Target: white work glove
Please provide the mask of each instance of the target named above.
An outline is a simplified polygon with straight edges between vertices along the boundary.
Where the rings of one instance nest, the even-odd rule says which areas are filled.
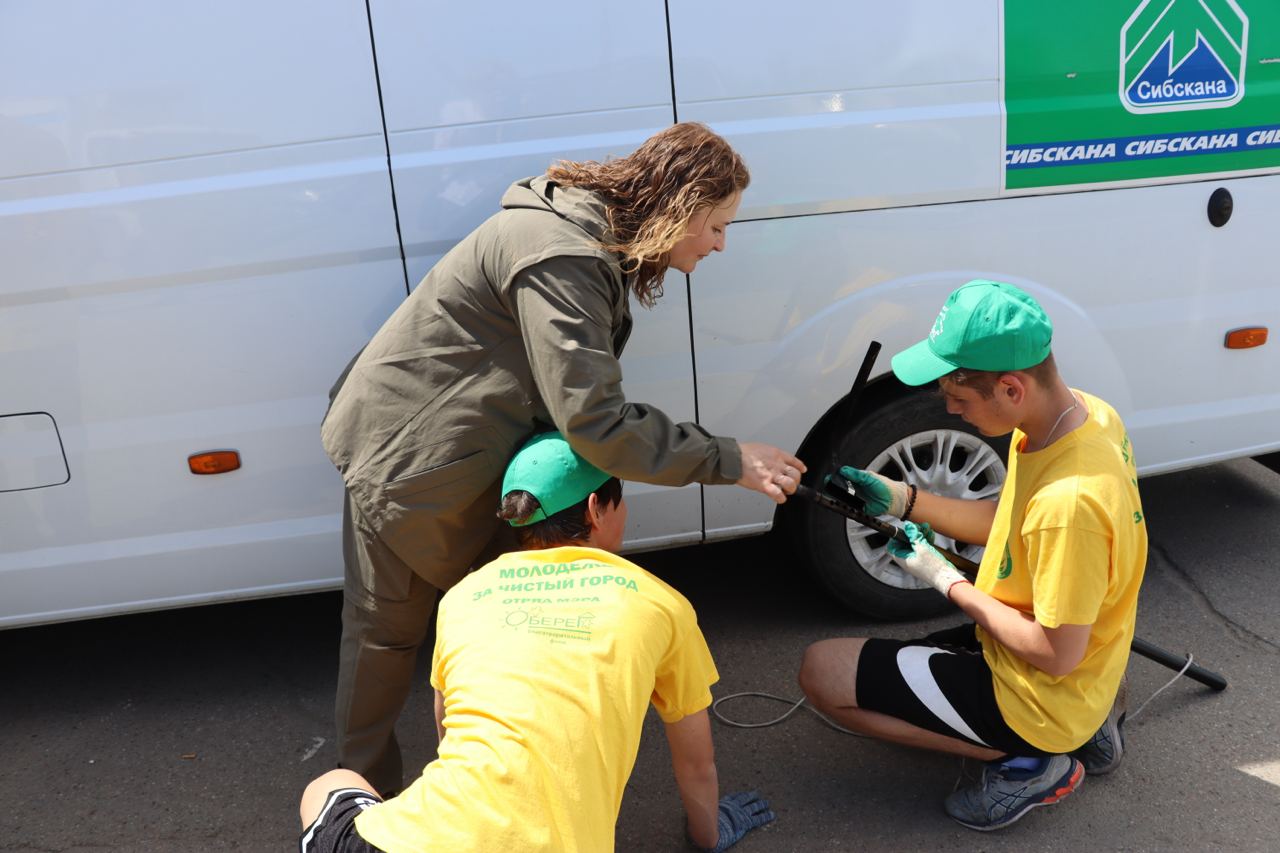
[[[948,598],[952,586],[959,582],[967,582],[966,578],[929,542],[928,525],[917,525],[912,522],[906,522],[903,528],[911,544],[910,548],[896,539],[890,539],[886,547],[894,562],[914,577],[931,586]]]
[[[866,513],[874,516],[889,515],[900,518],[906,510],[909,490],[908,485],[900,481],[889,479],[876,473],[844,465],[838,472],[853,486],[856,497],[864,502]]]

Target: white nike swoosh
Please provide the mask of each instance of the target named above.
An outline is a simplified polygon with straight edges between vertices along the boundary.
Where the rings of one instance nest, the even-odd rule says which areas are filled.
[[[988,744],[976,735],[954,708],[939,688],[929,668],[929,659],[936,654],[954,654],[948,650],[921,646],[904,646],[897,654],[898,667],[906,683],[921,702],[940,720],[967,738],[990,748]]]

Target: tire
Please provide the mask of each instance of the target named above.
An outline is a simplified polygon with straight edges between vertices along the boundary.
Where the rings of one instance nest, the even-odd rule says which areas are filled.
[[[839,425],[814,439],[804,453],[810,468],[805,480],[819,489],[825,476],[846,465],[867,469],[944,496],[971,499],[995,499],[1005,478],[1009,437],[987,438],[957,417],[947,414],[941,400],[934,393],[914,392],[867,413],[844,431]],[[817,580],[844,605],[863,616],[878,620],[917,619],[939,614],[951,607],[945,598],[899,568],[885,552],[886,537],[811,502],[793,499],[787,527]],[[981,559],[982,545],[959,543],[939,534],[936,543],[978,563]],[[884,515],[883,520],[900,524],[900,520]]]

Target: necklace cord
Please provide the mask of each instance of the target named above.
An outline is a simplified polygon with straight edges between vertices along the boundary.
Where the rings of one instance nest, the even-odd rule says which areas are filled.
[[[1052,439],[1063,420],[1069,413],[1075,410],[1079,407],[1080,401],[1072,391],[1073,404],[1064,410],[1062,412],[1055,421],[1049,432],[1044,440],[1041,444],[1039,449],[1043,449],[1052,443]]]

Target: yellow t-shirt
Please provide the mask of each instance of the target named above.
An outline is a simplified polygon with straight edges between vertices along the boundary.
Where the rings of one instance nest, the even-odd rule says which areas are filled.
[[[383,850],[520,853],[524,851],[611,851],[624,787],[636,759],[644,716],[651,701],[663,721],[671,723],[707,707],[718,675],[690,603],[670,586],[619,556],[594,548],[568,547],[506,554],[461,581],[442,598],[430,683],[445,696],[445,735],[435,759],[402,795],[363,811],[355,820],[359,835]]]
[[[1055,677],[1016,657],[980,627],[976,629],[992,672],[996,701],[1007,724],[1028,743],[1050,752],[1066,752],[1077,748],[1099,728],[1109,711],[1127,663],[1135,625],[1137,601],[1147,555],[1147,533],[1140,500],[1132,448],[1120,418],[1111,406],[1096,397],[1075,391],[1090,415],[1084,424],[1041,451],[1024,453],[1025,434],[1015,430],[1011,442],[1008,471],[975,587],[1053,629],[1064,624],[1093,625],[1083,660],[1070,674]]]

